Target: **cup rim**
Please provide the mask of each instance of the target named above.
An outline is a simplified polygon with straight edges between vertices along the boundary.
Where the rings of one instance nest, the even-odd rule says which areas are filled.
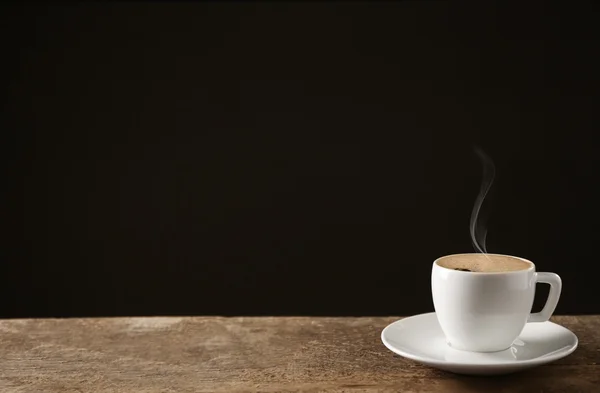
[[[529,260],[524,258],[511,255],[504,254],[488,253],[460,253],[456,254],[452,254],[441,256],[434,260],[433,265],[445,270],[450,271],[457,274],[466,274],[489,275],[516,274],[532,271],[536,271],[536,267],[533,262]],[[463,271],[451,269],[445,267],[438,264],[439,261],[445,258],[452,257],[470,255],[483,255],[498,256],[511,258],[518,259],[530,265],[527,269],[501,272],[483,272]]]

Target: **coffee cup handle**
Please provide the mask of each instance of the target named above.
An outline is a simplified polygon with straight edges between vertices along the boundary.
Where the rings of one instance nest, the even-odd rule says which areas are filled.
[[[557,305],[562,289],[562,282],[560,277],[556,273],[540,272],[534,274],[536,283],[546,283],[550,285],[550,289],[548,298],[542,310],[537,313],[531,313],[527,322],[545,322],[549,320],[553,313]]]

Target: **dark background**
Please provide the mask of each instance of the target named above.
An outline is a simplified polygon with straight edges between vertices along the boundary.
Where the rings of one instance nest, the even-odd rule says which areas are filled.
[[[472,148],[479,144],[496,162],[497,174],[493,198],[485,206],[489,214],[488,251],[533,259],[539,270],[560,273],[565,286],[557,314],[600,313],[596,277],[598,226],[598,145],[595,141],[599,80],[597,5],[572,2],[568,8],[533,2],[518,4],[421,2],[417,3],[153,3],[2,6],[2,156],[4,165],[1,228],[0,317],[187,314],[262,315],[406,315],[433,310],[429,284],[431,262],[441,255],[472,251],[468,222],[481,179],[481,166]]]

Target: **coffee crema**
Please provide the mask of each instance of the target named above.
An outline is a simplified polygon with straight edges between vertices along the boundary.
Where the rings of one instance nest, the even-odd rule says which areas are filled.
[[[437,264],[442,267],[455,270],[477,272],[506,272],[524,270],[531,268],[532,264],[521,259],[514,257],[492,254],[458,254],[443,257],[437,260]]]

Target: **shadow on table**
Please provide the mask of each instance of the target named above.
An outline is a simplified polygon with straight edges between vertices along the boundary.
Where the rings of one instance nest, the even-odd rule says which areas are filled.
[[[589,391],[597,385],[591,386],[590,382],[578,378],[571,373],[558,367],[549,366],[545,367],[523,371],[511,374],[494,376],[473,376],[450,374],[451,376],[444,385],[450,387],[449,391],[466,392],[475,392],[496,393],[494,392],[529,393],[542,390],[546,392]]]

